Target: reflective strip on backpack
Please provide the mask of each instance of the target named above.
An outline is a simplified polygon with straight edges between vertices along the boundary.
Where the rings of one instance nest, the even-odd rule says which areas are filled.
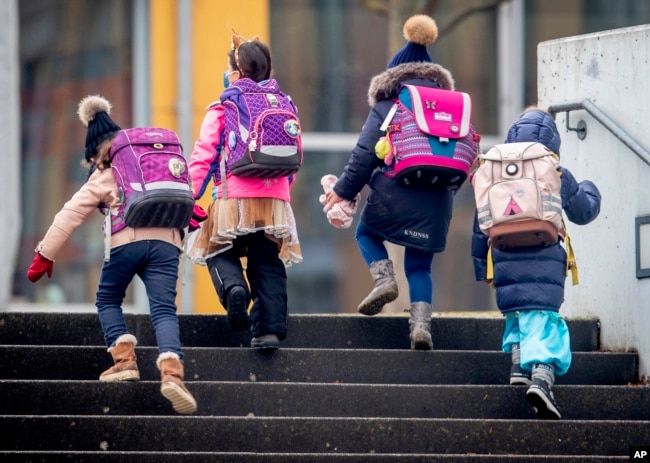
[[[477,217],[479,224],[479,225],[483,224],[487,222],[492,222],[493,220],[490,209],[489,205],[485,205],[477,209]]]
[[[106,215],[104,221],[104,261],[106,262],[110,261],[111,244],[112,228],[112,216],[113,214],[109,211]]]
[[[220,153],[221,157],[220,162],[220,176],[221,188],[222,194],[221,199],[227,199],[227,195],[226,176],[227,178],[226,164],[228,155],[222,146]]]
[[[258,152],[276,157],[289,157],[293,156],[299,152],[297,146],[279,145],[264,145]]]
[[[541,200],[542,198],[542,212],[552,212],[557,213],[561,215],[563,210],[562,207],[561,199],[556,196],[552,195],[542,195]]]
[[[190,186],[187,184],[177,182],[169,181],[161,181],[157,182],[146,183],[146,189],[151,190],[168,189],[177,190],[190,191]],[[131,183],[130,186],[135,191],[144,191],[140,183]]]
[[[398,106],[396,102],[391,108],[388,113],[381,126],[380,130],[385,133],[390,123],[394,117],[398,108]]]

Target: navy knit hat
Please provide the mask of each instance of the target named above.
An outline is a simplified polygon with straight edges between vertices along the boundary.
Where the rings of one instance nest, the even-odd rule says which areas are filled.
[[[79,104],[78,115],[83,124],[88,128],[85,141],[85,158],[89,163],[92,157],[96,155],[96,149],[102,142],[121,129],[110,117],[111,104],[104,98],[99,95],[94,95],[84,98]]]
[[[432,59],[426,47],[436,41],[438,34],[438,28],[436,22],[430,17],[426,15],[421,14],[412,16],[404,23],[403,30],[404,37],[407,41],[407,44],[393,56],[387,67],[389,69],[401,64],[413,62],[432,62]]]

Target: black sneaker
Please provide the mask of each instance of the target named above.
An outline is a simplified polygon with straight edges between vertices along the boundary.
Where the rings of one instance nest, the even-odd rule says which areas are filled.
[[[248,303],[246,290],[241,286],[233,286],[228,292],[226,304],[227,318],[228,326],[234,331],[243,331],[249,328],[250,322],[247,310],[248,308]]]
[[[526,399],[534,408],[538,418],[546,420],[559,420],[561,416],[557,403],[555,401],[551,388],[546,381],[539,378],[533,378],[532,383],[526,393]]]
[[[510,377],[510,385],[522,385],[529,386],[532,384],[531,377],[531,372],[526,372],[522,370],[520,364],[514,364],[511,366]]]
[[[275,334],[266,334],[258,337],[253,337],[251,341],[251,347],[256,349],[263,350],[274,350],[278,349],[280,344],[278,336]]]

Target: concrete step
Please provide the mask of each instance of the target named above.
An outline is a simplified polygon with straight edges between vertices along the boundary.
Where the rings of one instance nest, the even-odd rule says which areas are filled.
[[[182,416],[166,417],[86,416],[75,415],[57,416],[6,416],[0,416],[0,450],[77,451],[157,451],[299,453],[370,453],[542,455],[576,455],[627,456],[631,445],[650,442],[650,421],[606,420],[590,421],[492,420],[460,419],[371,418],[323,418],[271,417],[267,418]]]
[[[122,452],[86,451],[32,452],[0,451],[0,460],[4,463],[71,463],[185,463],[353,463],[479,463],[606,463],[629,462],[628,456],[607,456],[585,455],[556,456],[536,455],[436,454],[406,454],[400,453],[386,454],[322,453],[263,453],[241,452]]]
[[[198,402],[197,416],[283,417],[358,417],[415,418],[535,419],[534,412],[525,400],[526,387],[514,386],[455,385],[389,385],[281,383],[219,382],[187,382],[188,387]],[[160,383],[156,381],[142,381],[135,383],[102,383],[98,381],[44,381],[2,380],[0,384],[1,410],[4,415],[100,415],[110,416],[133,415],[154,416],[175,415],[169,403],[159,393]],[[650,408],[638,404],[650,404],[650,388],[627,386],[555,386],[554,393],[565,420],[650,420]]]
[[[340,349],[297,349],[285,348],[269,352],[259,352],[250,348],[184,348],[186,381],[218,381],[394,384],[507,384],[509,380],[510,359],[508,354],[497,351],[431,351]],[[101,372],[112,365],[112,360],[104,347],[66,346],[5,346],[0,346],[0,379],[27,379],[96,380]],[[572,367],[566,375],[557,378],[556,384],[623,385],[638,381],[636,353],[578,352],[573,355]],[[158,353],[156,347],[137,347],[139,369],[143,380],[158,380],[160,375],[154,363]]]
[[[289,336],[283,343],[284,348],[410,349],[408,320],[406,316],[380,316],[338,315],[289,315]],[[76,313],[6,312],[0,314],[0,338],[4,344],[63,345],[105,345],[96,313]],[[483,318],[436,316],[432,317],[432,331],[435,350],[500,350],[504,321],[500,315],[495,317]],[[186,347],[237,347],[250,345],[250,333],[234,333],[227,327],[225,315],[214,315],[180,314],[181,339]],[[567,320],[571,333],[572,352],[584,352],[599,350],[600,323],[596,320]],[[149,314],[126,314],[127,325],[142,346],[155,346],[156,342]]]

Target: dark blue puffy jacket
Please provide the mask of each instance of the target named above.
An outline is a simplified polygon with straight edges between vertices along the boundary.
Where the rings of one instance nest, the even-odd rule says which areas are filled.
[[[559,243],[548,247],[529,247],[507,250],[491,249],[494,267],[494,278],[493,283],[496,288],[496,300],[498,308],[504,313],[519,310],[548,310],[559,311],[564,298],[564,284],[566,276],[566,262],[567,256],[563,246]],[[594,220],[600,212],[601,195],[596,186],[590,181],[577,182],[569,170],[561,167],[561,188],[562,206],[569,221],[579,225],[584,225]],[[555,122],[551,115],[538,109],[525,112],[511,127],[505,142],[540,142],[559,155],[560,137]],[[475,272],[475,277],[478,281],[486,279],[488,243],[486,235],[481,232],[475,215],[472,243],[472,254]]]
[[[396,98],[401,84],[409,84],[453,90],[453,79],[449,71],[434,63],[419,62],[402,64],[387,70],[373,78],[368,92],[371,108],[348,162],[333,189],[343,199],[352,200],[367,184],[370,190],[361,214],[360,220],[386,241],[402,246],[434,253],[441,252],[445,249],[452,213],[454,195],[452,191],[409,187],[383,174],[381,168],[386,164],[376,156],[374,148],[380,137],[384,135],[380,128]]]

